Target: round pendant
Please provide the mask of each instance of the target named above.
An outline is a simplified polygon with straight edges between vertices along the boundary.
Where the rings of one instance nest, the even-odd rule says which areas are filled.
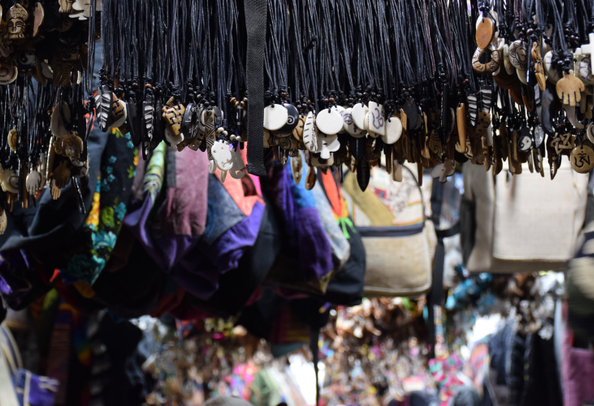
[[[276,131],[280,129],[287,124],[289,115],[287,108],[279,104],[267,106],[264,110],[264,122],[263,126],[270,131]]]
[[[545,135],[543,127],[539,124],[534,130],[534,138],[535,148],[539,148],[544,140]]]
[[[344,117],[346,113],[346,109],[344,107],[340,106],[336,106],[331,109],[335,111],[341,116],[342,122],[342,129],[338,131],[340,132],[338,133],[343,133],[346,131],[344,127]]]
[[[311,152],[318,152],[318,136],[317,127],[315,124],[315,118],[313,113],[309,112],[306,118],[305,123],[303,129],[303,141],[307,149]]]
[[[528,135],[523,135],[519,137],[518,142],[518,149],[521,151],[525,152],[529,151],[532,147],[533,141],[532,143],[532,138]]]
[[[392,116],[387,120],[386,127],[386,134],[382,137],[383,143],[390,145],[395,144],[400,138],[402,134],[402,122],[398,117]]]
[[[287,121],[285,125],[281,128],[280,132],[286,133],[290,134],[293,130],[299,123],[299,113],[296,107],[288,103],[282,105],[287,109],[288,115]]]
[[[587,173],[594,169],[594,150],[590,147],[586,145],[582,145],[574,148],[571,153],[571,163],[574,170],[579,173]]]
[[[365,122],[366,114],[367,114],[369,110],[367,106],[361,103],[356,103],[358,104],[355,104],[352,110],[352,116],[354,124],[361,130],[365,130]]]
[[[0,85],[6,85],[12,83],[17,79],[18,73],[16,66],[12,63],[6,61],[1,63],[0,64]]]
[[[515,40],[511,45],[509,49],[509,55],[511,64],[517,69],[523,70],[523,71],[527,70],[527,48],[526,43],[520,40]]]
[[[325,108],[318,113],[316,117],[316,124],[318,128],[322,133],[329,134],[336,134],[342,130],[344,121],[340,115],[337,110]]]

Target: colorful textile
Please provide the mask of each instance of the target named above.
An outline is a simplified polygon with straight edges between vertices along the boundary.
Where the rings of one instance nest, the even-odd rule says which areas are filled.
[[[107,136],[108,140],[103,153],[91,210],[83,227],[82,237],[85,241],[78,251],[72,253],[65,268],[61,269],[64,281],[73,283],[80,280],[92,285],[104,268],[115,245],[123,221],[127,211],[127,205],[138,159],[138,150],[132,143],[130,134],[123,135],[119,130],[111,130]]]
[[[297,185],[292,175],[290,165],[280,166],[275,167],[272,180],[273,192],[276,206],[283,215],[284,227],[288,235],[288,241],[295,256],[304,277],[308,280],[318,280],[329,274],[333,270],[334,266],[332,259],[332,247],[325,233],[318,214],[313,193],[305,188],[305,175]]]

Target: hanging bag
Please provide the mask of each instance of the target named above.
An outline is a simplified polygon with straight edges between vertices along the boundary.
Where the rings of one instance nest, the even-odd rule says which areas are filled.
[[[512,175],[506,168],[493,178],[492,172],[485,172],[483,168],[466,163],[463,168],[464,180],[464,196],[461,211],[461,237],[465,266],[471,272],[510,273],[560,269],[574,255],[578,239],[585,217],[588,177],[574,172],[569,165],[559,168],[554,180],[550,180],[550,175],[546,170],[544,178],[538,173],[530,173],[527,166],[520,175]]]
[[[431,286],[432,276],[432,260],[435,248],[435,232],[431,222],[425,220],[425,212],[421,189],[414,175],[407,167],[402,167],[402,182],[394,182],[386,171],[380,168],[373,168],[369,185],[365,191],[360,190],[355,173],[346,174],[343,189],[353,221],[362,239],[366,254],[365,296],[374,297],[416,296],[427,292]]]

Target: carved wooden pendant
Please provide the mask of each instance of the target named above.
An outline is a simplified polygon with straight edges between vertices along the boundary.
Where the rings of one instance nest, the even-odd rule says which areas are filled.
[[[472,61],[472,65],[474,70],[478,73],[484,74],[496,72],[500,67],[501,60],[499,52],[495,46],[492,44],[485,48],[477,48],[473,56]],[[484,63],[480,62],[480,56],[485,52],[490,52],[491,61]]]
[[[457,126],[461,153],[466,153],[466,107],[464,103],[460,103],[457,108],[456,116],[457,122]]]
[[[532,57],[534,61],[534,66],[535,74],[539,87],[541,91],[545,91],[546,87],[546,76],[544,70],[544,64],[542,60],[541,51],[540,53],[540,48],[536,42],[534,42],[532,48]]]
[[[572,150],[570,158],[572,167],[576,172],[581,173],[589,173],[594,167],[594,150],[590,147],[586,145],[577,146]]]
[[[477,25],[476,36],[476,41],[478,47],[483,49],[487,47],[490,43],[493,37],[495,30],[494,24],[491,18],[487,17],[479,17],[480,21]]]
[[[579,106],[581,99],[581,92],[585,91],[585,86],[583,82],[575,76],[573,71],[569,71],[569,73],[563,73],[564,77],[557,82],[556,87],[556,91],[558,96],[562,103],[574,107]]]

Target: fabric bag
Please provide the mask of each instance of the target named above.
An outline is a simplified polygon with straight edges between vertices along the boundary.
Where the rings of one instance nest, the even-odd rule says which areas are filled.
[[[461,217],[461,238],[466,268],[471,272],[509,273],[522,272],[534,272],[544,270],[557,270],[573,257],[585,217],[588,177],[574,172],[568,164],[559,169],[554,180],[551,181],[549,172],[545,170],[545,178],[538,173],[530,173],[527,167],[518,175],[513,176],[505,169],[493,179],[492,172],[485,172],[482,167],[465,164],[463,168],[464,180],[464,194]]]
[[[416,296],[428,292],[432,281],[432,260],[435,248],[435,232],[431,222],[426,220],[422,193],[414,174],[406,167],[402,167],[403,182],[394,182],[386,171],[380,168],[373,168],[369,185],[365,191],[361,191],[354,173],[347,174],[344,181],[343,189],[353,221],[362,239],[366,254],[365,296],[372,297]]]
[[[55,379],[36,375],[22,368],[22,363],[19,351],[15,341],[9,329],[8,329],[4,322],[0,327],[0,405],[5,406],[53,406],[58,389],[59,382]]]

